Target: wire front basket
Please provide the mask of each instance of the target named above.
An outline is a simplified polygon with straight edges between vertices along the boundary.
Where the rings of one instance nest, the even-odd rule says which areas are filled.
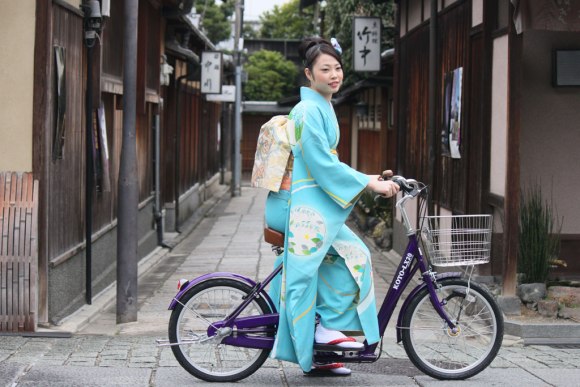
[[[428,251],[431,263],[435,266],[456,266],[481,264],[489,262],[490,258],[492,226],[492,215],[463,215],[459,216],[424,216],[423,239]]]

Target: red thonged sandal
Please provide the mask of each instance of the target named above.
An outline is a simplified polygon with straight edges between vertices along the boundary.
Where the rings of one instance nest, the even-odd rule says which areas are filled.
[[[344,367],[344,363],[332,363],[324,364],[314,363],[311,371],[307,372],[303,372],[305,376],[318,377],[326,377],[347,376],[351,376],[351,369]]]
[[[364,344],[357,342],[355,338],[351,337],[342,337],[344,338],[339,338],[328,342],[327,345],[335,345],[342,348],[349,349],[353,349],[360,348],[364,347]]]
[[[341,332],[336,330],[327,329],[320,324],[318,324],[316,328],[315,337],[315,347],[323,347],[332,346],[337,347],[341,349],[352,350],[360,350],[364,348],[364,344],[357,342],[355,338],[351,337],[348,337]]]

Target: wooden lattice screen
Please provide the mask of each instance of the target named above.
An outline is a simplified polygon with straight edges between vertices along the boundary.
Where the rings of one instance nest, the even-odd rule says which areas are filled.
[[[34,180],[32,174],[26,173],[0,172],[0,228],[1,232],[0,247],[0,332],[36,331],[37,317],[37,301],[38,239],[37,211],[38,205],[38,181]]]

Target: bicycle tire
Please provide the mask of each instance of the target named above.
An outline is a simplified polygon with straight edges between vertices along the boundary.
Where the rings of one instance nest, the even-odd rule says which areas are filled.
[[[419,370],[432,377],[443,380],[462,380],[474,376],[489,366],[496,356],[502,344],[504,327],[502,314],[493,297],[479,285],[462,279],[444,279],[438,283],[442,286],[437,290],[438,300],[448,299],[444,309],[458,325],[460,331],[455,334],[448,329],[448,324],[437,313],[431,302],[428,289],[424,288],[413,297],[403,317],[402,339],[407,356]],[[466,290],[469,285],[470,290],[466,296]]]
[[[207,280],[195,286],[186,292],[172,312],[169,323],[169,339],[171,344],[186,341],[194,341],[190,344],[171,346],[172,352],[181,366],[193,376],[208,382],[233,382],[246,378],[258,370],[268,357],[270,350],[237,347],[220,343],[206,336],[211,323],[222,320],[242,302],[242,297],[250,293],[251,287],[245,283],[234,279],[220,279]],[[253,300],[240,315],[240,317],[253,315],[270,314],[270,308],[262,296]],[[205,342],[198,342],[204,338],[209,339]],[[263,335],[273,336],[273,333]]]

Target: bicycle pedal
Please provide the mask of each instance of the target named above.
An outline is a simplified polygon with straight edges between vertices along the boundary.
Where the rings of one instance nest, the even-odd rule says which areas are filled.
[[[324,351],[329,352],[327,351],[336,352],[360,352],[362,351],[366,348],[363,346],[359,348],[346,348],[339,345],[320,344],[316,343],[314,346],[314,351]]]

